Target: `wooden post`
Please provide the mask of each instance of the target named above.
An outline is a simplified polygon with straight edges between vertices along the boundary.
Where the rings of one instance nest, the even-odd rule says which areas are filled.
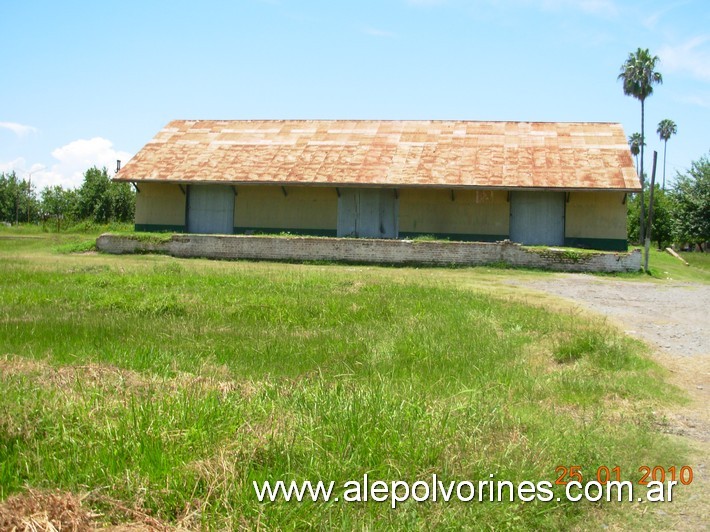
[[[682,262],[687,266],[690,264],[671,248],[669,247],[665,249],[665,251]]]
[[[652,234],[653,208],[655,179],[657,158],[657,153],[654,149],[653,156],[653,163],[650,190],[648,217],[648,221],[646,226],[645,243],[644,249],[645,253],[644,266],[644,270],[648,272],[650,245]]]

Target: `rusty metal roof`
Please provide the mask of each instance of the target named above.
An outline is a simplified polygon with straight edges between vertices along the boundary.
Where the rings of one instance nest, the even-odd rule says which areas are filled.
[[[430,186],[451,188],[556,189],[641,190],[622,126],[614,123],[549,123],[529,122],[317,120],[236,120],[232,121],[178,120],[170,123],[140,150],[115,177],[118,181],[190,183],[269,184],[394,187]]]

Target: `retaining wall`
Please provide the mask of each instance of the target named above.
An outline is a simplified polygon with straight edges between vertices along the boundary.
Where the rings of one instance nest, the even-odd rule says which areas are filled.
[[[494,243],[391,240],[345,238],[277,237],[230,235],[211,235],[175,234],[167,242],[159,242],[127,236],[104,234],[97,239],[98,251],[115,254],[140,253],[160,253],[178,257],[199,257],[215,259],[233,259],[300,261],[312,261],[316,260],[366,263],[444,265],[466,265],[505,264],[516,267],[529,267],[572,272],[615,272],[638,271],[641,265],[641,253],[637,250],[630,253],[580,252],[551,248],[526,248],[508,241]]]

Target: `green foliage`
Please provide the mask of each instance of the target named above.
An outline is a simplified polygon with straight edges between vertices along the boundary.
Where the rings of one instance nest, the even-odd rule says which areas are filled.
[[[570,260],[574,262],[578,262],[582,259],[584,255],[574,250],[570,250],[564,249],[566,250],[562,250],[561,254],[564,259]]]
[[[657,129],[659,136],[662,141],[667,142],[671,137],[673,135],[677,133],[677,125],[672,120],[668,119],[664,119],[659,122]]]
[[[658,56],[651,56],[649,49],[638,48],[636,52],[630,53],[626,61],[621,67],[618,77],[623,83],[624,94],[631,96],[641,101],[645,100],[649,96],[653,93],[653,85],[662,83],[662,75],[654,70],[659,60]]]
[[[16,218],[16,209],[20,196],[20,187],[19,182],[14,171],[8,174],[4,173],[0,174],[0,220],[4,222],[14,222]]]
[[[113,215],[111,219],[122,222],[132,222],[134,218],[135,208],[135,193],[128,183],[116,183],[112,182],[110,187],[111,197],[111,201],[113,208]]]
[[[663,249],[672,243],[672,214],[674,206],[673,199],[668,192],[663,191],[660,185],[656,184],[654,188],[654,210],[653,215],[652,240],[657,243],[659,249]],[[630,194],[627,203],[628,207],[627,214],[627,235],[630,242],[641,244],[639,236],[639,216],[640,200],[638,194]],[[650,201],[650,195],[647,195]]]
[[[57,246],[56,251],[60,253],[82,253],[96,250],[96,239],[91,239],[89,240],[82,240],[68,243]]]
[[[640,221],[639,218],[640,201],[639,194],[629,194],[627,200],[627,237],[630,244],[640,245],[639,226]]]
[[[677,126],[671,119],[662,119],[658,125],[657,132],[660,138],[664,143],[663,173],[662,188],[665,190],[666,175],[667,143],[671,136],[677,133]]]
[[[652,240],[657,243],[659,249],[663,249],[672,243],[672,219],[673,201],[660,185],[656,184],[654,192],[653,220],[652,229]]]
[[[129,221],[133,219],[135,200],[135,196],[127,183],[115,183],[111,181],[105,167],[100,170],[93,166],[84,175],[84,181],[78,192],[77,215],[82,219],[90,219],[97,223],[103,223],[114,220],[119,221]]]
[[[88,220],[100,224],[111,222],[132,222],[135,208],[135,194],[127,183],[115,183],[110,180],[106,168],[99,170],[94,166],[85,173],[83,183],[78,190],[66,189],[60,186],[46,187],[38,196],[34,185],[27,180],[19,180],[15,173],[0,173],[0,222],[16,223],[45,221],[49,219],[56,220],[58,229],[80,220]]]
[[[19,180],[14,171],[9,173],[0,173],[0,222],[14,223],[32,221],[36,221],[39,216],[39,204],[35,196],[35,187],[27,179]]]
[[[67,230],[74,233],[89,233],[97,235],[106,232],[113,232],[129,234],[129,233],[133,233],[133,224],[124,222],[110,222],[106,224],[98,224],[91,220],[83,220],[71,225]]]
[[[78,194],[76,190],[66,189],[58,185],[51,187],[46,187],[41,194],[41,207],[44,218],[52,218],[56,220],[58,229],[76,219],[78,202]]]
[[[675,204],[672,197],[668,192],[664,192],[660,185],[656,184],[654,188],[653,197],[653,229],[651,235],[652,240],[658,244],[658,248],[662,249],[670,245],[673,240],[671,218]],[[626,218],[626,224],[627,236],[630,242],[634,242],[638,244],[642,244],[639,237],[639,194],[630,194],[627,202],[628,208]]]
[[[634,158],[636,162],[637,172],[638,174],[638,158],[640,151],[642,140],[641,134],[637,132],[638,133],[634,133],[628,137],[628,141],[631,153]]]
[[[628,141],[632,155],[637,157],[640,151],[641,141],[641,133],[634,133],[628,137]]]
[[[686,174],[678,174],[676,180],[673,191],[674,208],[672,218],[672,227],[674,236],[678,242],[699,244],[710,241],[710,159],[707,155],[693,162]]]
[[[112,232],[112,233],[138,241],[156,244],[171,242],[173,237],[172,233],[143,232],[125,231]]]
[[[84,180],[78,191],[79,199],[77,207],[77,213],[80,219],[92,219],[99,222],[107,220],[110,210],[107,199],[110,180],[105,167],[101,170],[93,166],[84,173]]]
[[[440,238],[434,235],[430,234],[425,234],[423,235],[418,235],[413,238],[412,237],[412,241],[417,242],[424,242],[439,241],[450,240],[447,238]]]

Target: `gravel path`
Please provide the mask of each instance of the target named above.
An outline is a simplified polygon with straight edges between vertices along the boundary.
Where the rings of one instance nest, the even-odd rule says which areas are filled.
[[[558,275],[554,279],[530,282],[528,286],[572,300],[587,308],[610,317],[629,334],[641,338],[665,353],[683,356],[710,356],[710,286],[696,283],[643,283],[601,278],[589,275]]]
[[[670,381],[686,391],[691,401],[686,405],[658,413],[659,425],[664,432],[684,438],[694,450],[692,464],[695,474],[692,490],[679,502],[652,511],[661,519],[663,529],[709,530],[710,513],[710,357],[710,285],[674,282],[664,283],[643,283],[578,274],[560,274],[553,278],[515,283],[569,300],[585,309],[607,316],[610,322],[631,335],[643,340],[652,347],[651,356],[670,371]]]

